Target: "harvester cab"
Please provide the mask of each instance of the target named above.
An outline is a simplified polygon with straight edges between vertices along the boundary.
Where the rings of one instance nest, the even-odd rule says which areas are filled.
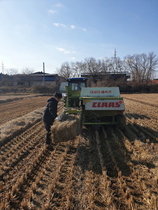
[[[74,110],[70,110],[70,106],[71,108],[75,108],[79,109],[80,107],[81,106],[79,97],[80,97],[81,90],[84,86],[84,88],[87,87],[87,78],[81,77],[77,78],[69,78],[67,79],[68,85],[66,87],[66,92],[67,94],[65,102],[65,106],[71,113],[75,112],[75,114],[77,110],[73,109]]]
[[[88,78],[83,77],[80,77],[76,78],[68,78],[67,80],[69,88],[70,86],[73,91],[76,90],[81,90],[82,87],[87,87],[87,80]]]

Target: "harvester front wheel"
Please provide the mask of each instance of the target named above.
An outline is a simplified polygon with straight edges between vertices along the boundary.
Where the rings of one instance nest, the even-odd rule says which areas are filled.
[[[126,117],[125,116],[120,114],[121,115],[116,115],[115,117],[118,127],[120,130],[124,130],[126,126]]]

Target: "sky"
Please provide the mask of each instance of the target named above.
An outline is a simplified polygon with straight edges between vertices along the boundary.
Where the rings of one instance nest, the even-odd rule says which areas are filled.
[[[158,0],[58,0],[0,0],[0,73],[6,73],[15,68],[20,73],[25,68],[33,69],[34,72],[43,71],[43,61],[45,64],[45,73],[55,74],[64,62],[72,62],[83,61],[87,58],[92,57],[96,59],[109,58],[113,57],[116,48],[116,56],[122,59],[128,55],[139,54],[153,52],[158,56]]]

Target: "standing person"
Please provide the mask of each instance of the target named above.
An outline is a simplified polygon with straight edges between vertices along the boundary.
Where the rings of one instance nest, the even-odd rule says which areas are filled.
[[[51,143],[51,126],[52,126],[55,119],[60,120],[60,117],[57,117],[57,107],[58,103],[62,97],[62,94],[57,92],[56,92],[54,97],[50,98],[47,100],[47,104],[45,108],[43,116],[43,120],[45,127],[45,128],[47,132],[46,137],[46,142],[44,142],[48,145],[52,144]]]

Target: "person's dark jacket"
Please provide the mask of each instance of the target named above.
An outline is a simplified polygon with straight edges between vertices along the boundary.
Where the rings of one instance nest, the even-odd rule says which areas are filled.
[[[50,123],[54,122],[54,120],[57,116],[57,108],[58,102],[55,98],[51,98],[47,100],[47,106],[46,106],[44,111],[43,120],[46,122],[50,122]]]

